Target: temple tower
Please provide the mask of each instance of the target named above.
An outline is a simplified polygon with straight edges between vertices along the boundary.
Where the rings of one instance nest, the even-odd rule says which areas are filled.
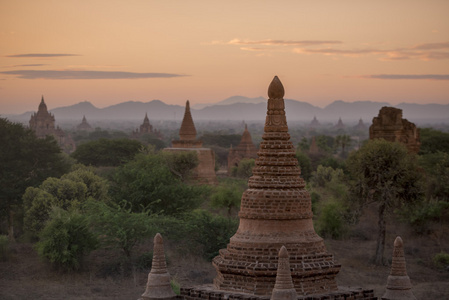
[[[418,153],[420,148],[420,139],[419,130],[414,123],[409,122],[408,120],[402,118],[402,110],[394,107],[382,107],[377,117],[373,118],[372,124],[369,129],[369,135],[370,139],[375,139],[382,138],[388,141],[394,142],[396,141],[405,144],[410,152]]]
[[[228,174],[232,173],[231,172],[231,168],[238,165],[240,161],[244,158],[250,158],[257,159],[257,149],[253,143],[251,135],[247,128],[247,124],[245,124],[245,129],[242,135],[241,141],[238,146],[234,148],[230,148],[228,156]]]
[[[305,182],[300,176],[300,171],[288,130],[285,113],[284,100],[284,88],[276,75],[269,86],[267,112],[264,132],[252,176],[249,180],[248,189],[243,193],[239,215],[240,219],[239,227],[226,249],[221,249],[219,255],[212,260],[217,273],[214,283],[215,289],[264,296],[270,295],[275,285],[278,263],[278,251],[284,245],[289,254],[292,280],[298,295],[321,294],[338,290],[335,278],[341,267],[335,262],[333,256],[327,252],[322,238],[318,236],[313,227],[310,195],[305,189]]]
[[[152,125],[151,125],[147,114],[146,112],[143,123],[144,124],[140,125],[140,134],[151,133],[152,133],[153,129]]]
[[[48,112],[44,99],[42,95],[41,101],[38,107],[38,111],[31,116],[29,123],[30,129],[34,130],[37,137],[42,138],[48,135],[54,135],[55,131],[55,116]]]
[[[195,151],[198,157],[199,163],[193,173],[192,179],[201,183],[214,184],[217,182],[215,171],[215,153],[209,148],[202,148],[202,141],[196,139],[197,134],[191,113],[189,101],[187,99],[184,117],[179,132],[180,139],[172,141],[172,148],[165,148],[164,151],[178,152],[185,151]]]

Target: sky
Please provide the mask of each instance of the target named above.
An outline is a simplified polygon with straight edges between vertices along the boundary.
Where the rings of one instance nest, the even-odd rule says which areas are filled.
[[[276,74],[285,86],[285,98],[308,102],[321,108],[336,100],[388,102],[393,105],[404,102],[449,104],[449,0],[380,0],[374,1],[352,0],[270,0],[185,1],[119,0],[0,0],[0,114],[36,111],[42,94],[49,109],[88,101],[100,108],[127,101],[139,101],[146,102],[157,99],[169,104],[183,105],[188,98],[192,104],[214,103],[235,95],[250,97],[267,97],[267,87]]]

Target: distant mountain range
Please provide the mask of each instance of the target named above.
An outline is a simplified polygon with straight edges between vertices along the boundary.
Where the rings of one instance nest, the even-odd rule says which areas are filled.
[[[73,105],[49,110],[55,115],[56,121],[66,121],[81,122],[84,115],[89,121],[100,120],[105,121],[109,120],[124,121],[143,120],[144,114],[148,113],[150,121],[163,120],[181,121],[184,113],[184,106],[176,105],[169,105],[159,100],[153,100],[149,102],[129,101],[99,109],[87,101]],[[356,122],[360,119],[369,124],[383,106],[393,106],[387,103],[367,101],[347,102],[338,100],[323,108],[317,107],[305,102],[290,99],[286,99],[285,103],[287,119],[290,122],[301,122],[310,123],[314,116],[322,123],[330,122],[335,124],[340,117],[346,123]],[[191,107],[192,114],[195,121],[227,121],[264,121],[266,112],[266,99],[262,97],[254,98],[249,98],[241,96],[234,96],[214,104],[198,104]],[[402,103],[393,107],[403,109],[403,117],[414,123],[449,123],[449,104],[444,105],[438,104],[416,104]],[[32,112],[28,112],[20,115],[5,115],[12,120],[27,123]]]

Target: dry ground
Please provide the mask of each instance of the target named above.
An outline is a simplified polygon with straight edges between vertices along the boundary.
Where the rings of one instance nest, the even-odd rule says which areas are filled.
[[[0,299],[6,300],[15,299],[126,299],[137,299],[144,291],[148,270],[123,273],[115,268],[118,256],[110,251],[97,251],[88,258],[84,271],[72,274],[66,274],[52,270],[49,266],[39,260],[31,244],[16,244],[13,248],[13,253],[9,261],[0,263]],[[388,229],[386,258],[391,258],[392,246],[396,234],[401,235],[404,241],[408,273],[411,279],[415,296],[419,299],[449,299],[449,270],[438,270],[432,266],[432,256],[442,249],[449,253],[449,242],[447,237],[430,235],[416,236],[405,226],[391,221]],[[374,266],[371,262],[375,247],[375,223],[365,219],[352,230],[352,237],[344,240],[325,240],[328,251],[343,265],[337,278],[339,286],[358,286],[375,290],[376,297],[381,297],[385,290],[385,286],[390,266]],[[167,255],[169,262],[169,271],[182,286],[188,286],[212,282],[215,272],[210,263],[192,256],[176,254],[171,245],[166,245]],[[151,250],[151,244],[144,245]]]

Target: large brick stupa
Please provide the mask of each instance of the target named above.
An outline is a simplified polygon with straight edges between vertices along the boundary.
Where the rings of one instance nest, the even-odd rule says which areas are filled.
[[[277,76],[271,83],[268,90],[268,105],[263,137],[253,171],[253,175],[249,180],[248,189],[243,193],[239,215],[240,220],[239,227],[226,249],[220,250],[220,254],[212,260],[217,273],[214,283],[214,289],[269,297],[275,285],[278,262],[278,252],[284,245],[289,253],[292,279],[298,295],[322,294],[337,291],[336,276],[340,269],[340,265],[336,263],[332,255],[327,252],[322,238],[318,236],[313,227],[310,195],[305,189],[305,182],[300,176],[300,171],[288,130],[284,104],[284,88]]]

